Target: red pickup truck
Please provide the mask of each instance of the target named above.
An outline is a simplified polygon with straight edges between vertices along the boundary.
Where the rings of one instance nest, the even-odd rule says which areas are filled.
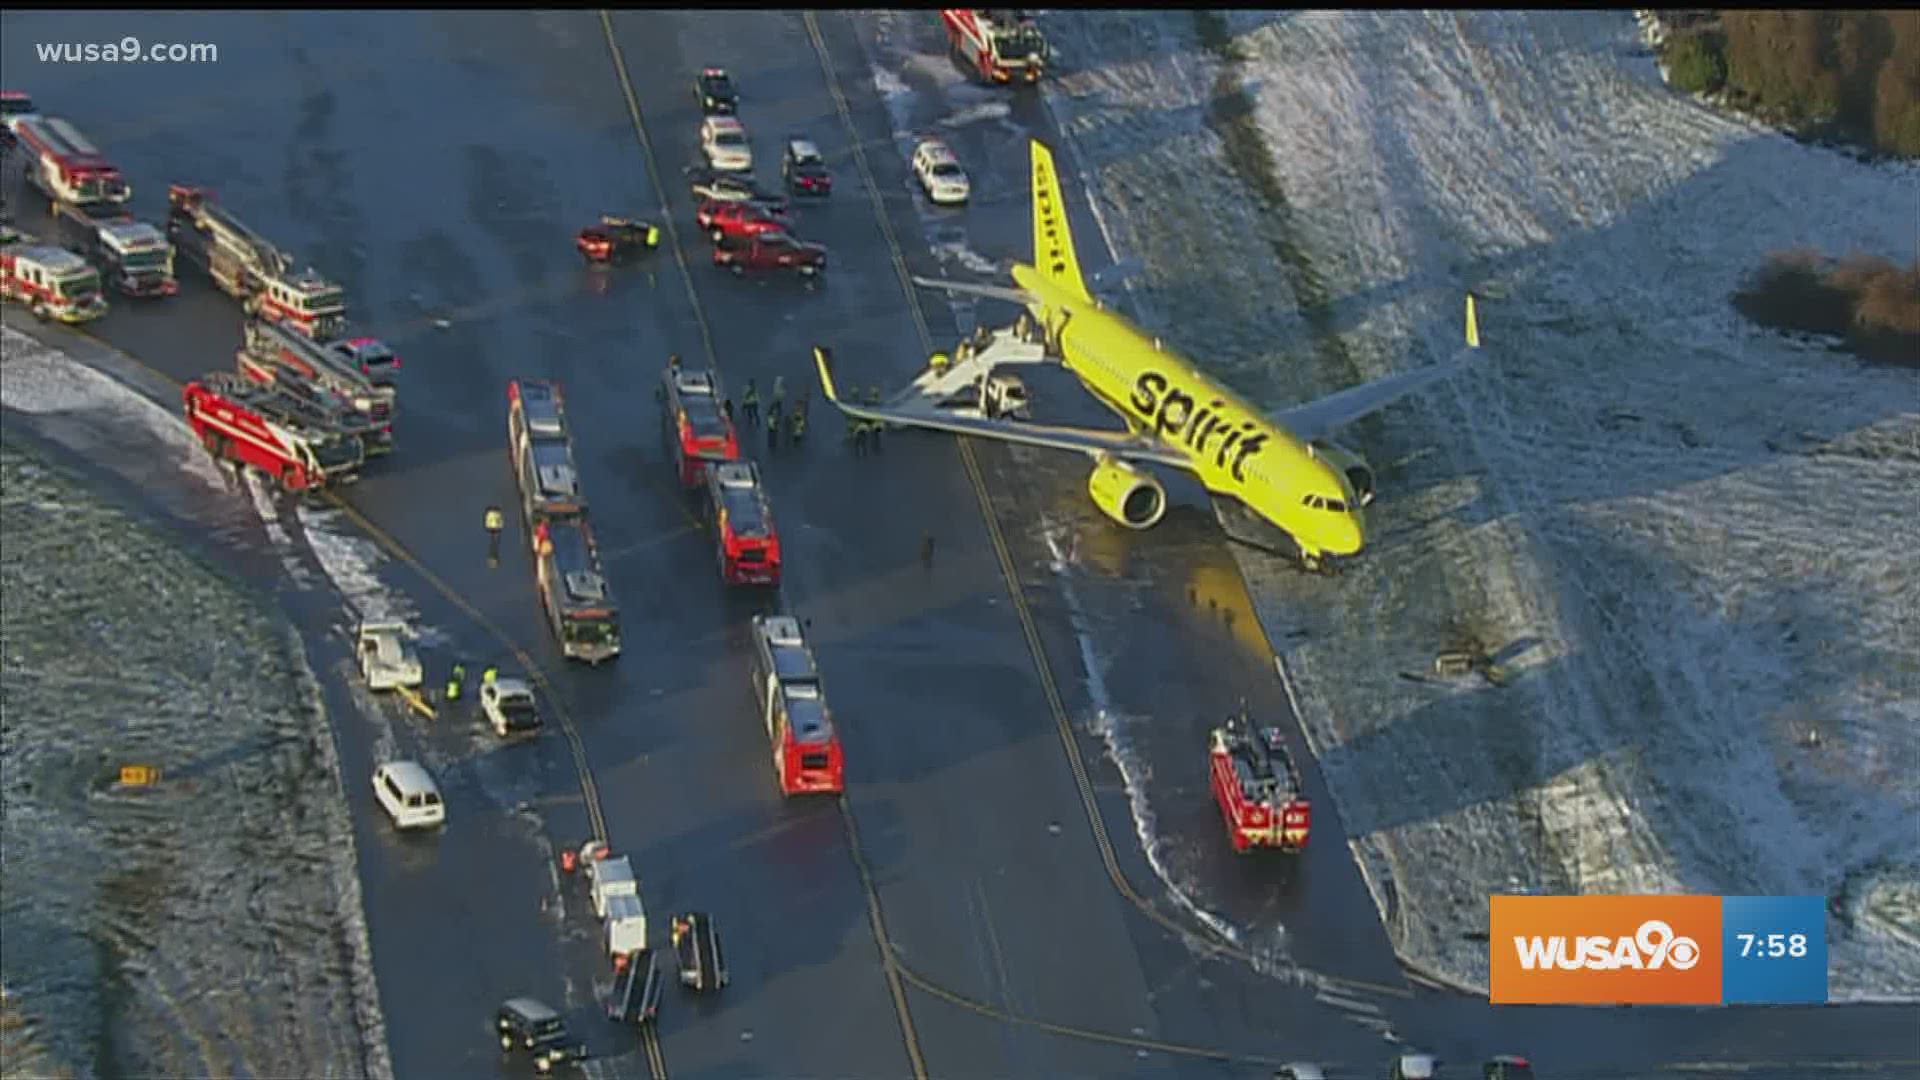
[[[723,239],[715,248],[713,254],[714,265],[730,269],[737,277],[749,270],[794,270],[804,277],[812,278],[825,270],[828,250],[822,245],[799,240],[784,232],[763,232],[751,236]]]
[[[793,224],[786,215],[762,205],[746,202],[728,202],[709,200],[701,205],[696,215],[697,222],[717,245],[727,238],[742,238],[769,232],[788,232]]]

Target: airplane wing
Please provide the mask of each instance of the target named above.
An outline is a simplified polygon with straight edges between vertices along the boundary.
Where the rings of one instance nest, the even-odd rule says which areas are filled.
[[[979,284],[913,275],[911,281],[924,288],[943,290],[955,294],[1007,301],[1025,307],[1037,302],[1037,298],[1027,291],[1022,289],[984,284]]]
[[[1320,438],[1407,395],[1445,378],[1470,365],[1479,344],[1475,298],[1469,295],[1466,301],[1466,348],[1452,360],[1345,389],[1314,401],[1277,412],[1270,418],[1300,439],[1307,440]]]
[[[1103,455],[1191,470],[1194,466],[1188,456],[1151,437],[1121,432],[1037,424],[954,413],[937,406],[932,400],[917,396],[895,406],[869,406],[844,401],[838,396],[831,372],[831,354],[827,348],[816,346],[814,352],[823,390],[828,400],[848,415],[859,418],[1047,448],[1079,452],[1097,457]]]

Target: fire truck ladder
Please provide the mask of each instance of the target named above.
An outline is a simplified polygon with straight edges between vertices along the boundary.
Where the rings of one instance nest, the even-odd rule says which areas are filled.
[[[201,378],[201,383],[209,389],[235,403],[295,428],[326,434],[363,434],[372,425],[358,423],[355,415],[348,411],[332,409],[299,392],[279,383],[262,383],[233,372],[211,372]]]
[[[214,230],[217,241],[230,248],[249,253],[264,272],[263,276],[280,277],[292,272],[293,259],[272,243],[252,230],[231,213],[202,195],[197,205],[199,212]]]

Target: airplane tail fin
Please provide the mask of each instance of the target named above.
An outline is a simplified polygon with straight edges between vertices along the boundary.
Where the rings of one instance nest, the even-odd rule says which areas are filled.
[[[1052,153],[1046,146],[1037,140],[1031,140],[1031,193],[1033,218],[1034,265],[1041,278],[1089,302],[1093,301],[1078,263]]]
[[[817,369],[824,393],[829,402],[838,405],[839,399],[831,372],[831,351],[825,347],[816,345],[813,350]]]

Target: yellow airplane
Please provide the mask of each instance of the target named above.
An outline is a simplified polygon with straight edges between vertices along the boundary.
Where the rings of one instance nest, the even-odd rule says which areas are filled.
[[[1374,499],[1374,473],[1360,454],[1329,440],[1338,429],[1464,367],[1480,344],[1474,298],[1466,297],[1465,350],[1452,361],[1362,384],[1274,414],[1263,413],[1092,297],[1080,271],[1050,150],[1036,139],[1030,146],[1035,263],[1011,266],[1018,289],[914,277],[924,287],[1018,303],[1032,316],[1019,331],[984,332],[958,350],[952,362],[930,365],[908,390],[886,404],[842,401],[833,386],[830,350],[816,346],[815,357],[825,396],[851,417],[1086,453],[1096,461],[1089,483],[1090,497],[1109,518],[1130,529],[1145,529],[1157,523],[1167,510],[1164,486],[1143,464],[1161,465],[1191,471],[1213,495],[1230,497],[1285,534],[1303,563],[1318,569],[1327,557],[1357,554],[1367,542],[1362,508]],[[1128,423],[1128,432],[1043,425],[1019,420],[1025,392],[1015,380],[993,374],[1001,366],[1059,362]],[[970,398],[979,403],[955,408],[953,402]]]

